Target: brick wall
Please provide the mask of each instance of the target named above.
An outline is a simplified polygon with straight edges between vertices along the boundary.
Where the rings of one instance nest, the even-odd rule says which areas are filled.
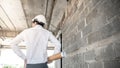
[[[62,63],[63,68],[120,68],[120,29],[120,0],[68,0],[67,8],[64,21],[62,28],[62,45],[63,50],[67,52],[68,56],[68,57],[63,59]]]

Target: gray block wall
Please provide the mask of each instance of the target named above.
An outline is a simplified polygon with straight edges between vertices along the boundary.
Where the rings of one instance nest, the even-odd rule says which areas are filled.
[[[65,17],[64,22],[62,26],[62,49],[68,54],[67,58],[63,58],[62,65],[63,67],[61,68],[120,68],[120,0],[68,0],[67,7],[67,9],[65,13]]]

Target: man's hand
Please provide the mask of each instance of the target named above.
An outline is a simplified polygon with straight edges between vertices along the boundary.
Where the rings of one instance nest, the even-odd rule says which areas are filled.
[[[26,68],[27,63],[27,59],[25,59],[24,62],[24,68]]]
[[[49,60],[47,62],[48,64],[53,62],[54,61],[49,58],[51,57],[46,58]]]

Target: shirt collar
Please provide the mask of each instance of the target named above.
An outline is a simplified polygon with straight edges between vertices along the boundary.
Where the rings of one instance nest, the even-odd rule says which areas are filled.
[[[38,25],[37,25],[34,27],[32,27],[36,29],[37,28],[41,28],[39,29],[44,28],[42,26]]]

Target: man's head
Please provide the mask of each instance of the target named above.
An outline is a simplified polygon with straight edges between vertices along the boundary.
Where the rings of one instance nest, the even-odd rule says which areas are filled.
[[[46,26],[46,19],[44,15],[39,15],[35,16],[32,20],[32,26],[39,25],[41,25],[43,28],[45,24]]]

